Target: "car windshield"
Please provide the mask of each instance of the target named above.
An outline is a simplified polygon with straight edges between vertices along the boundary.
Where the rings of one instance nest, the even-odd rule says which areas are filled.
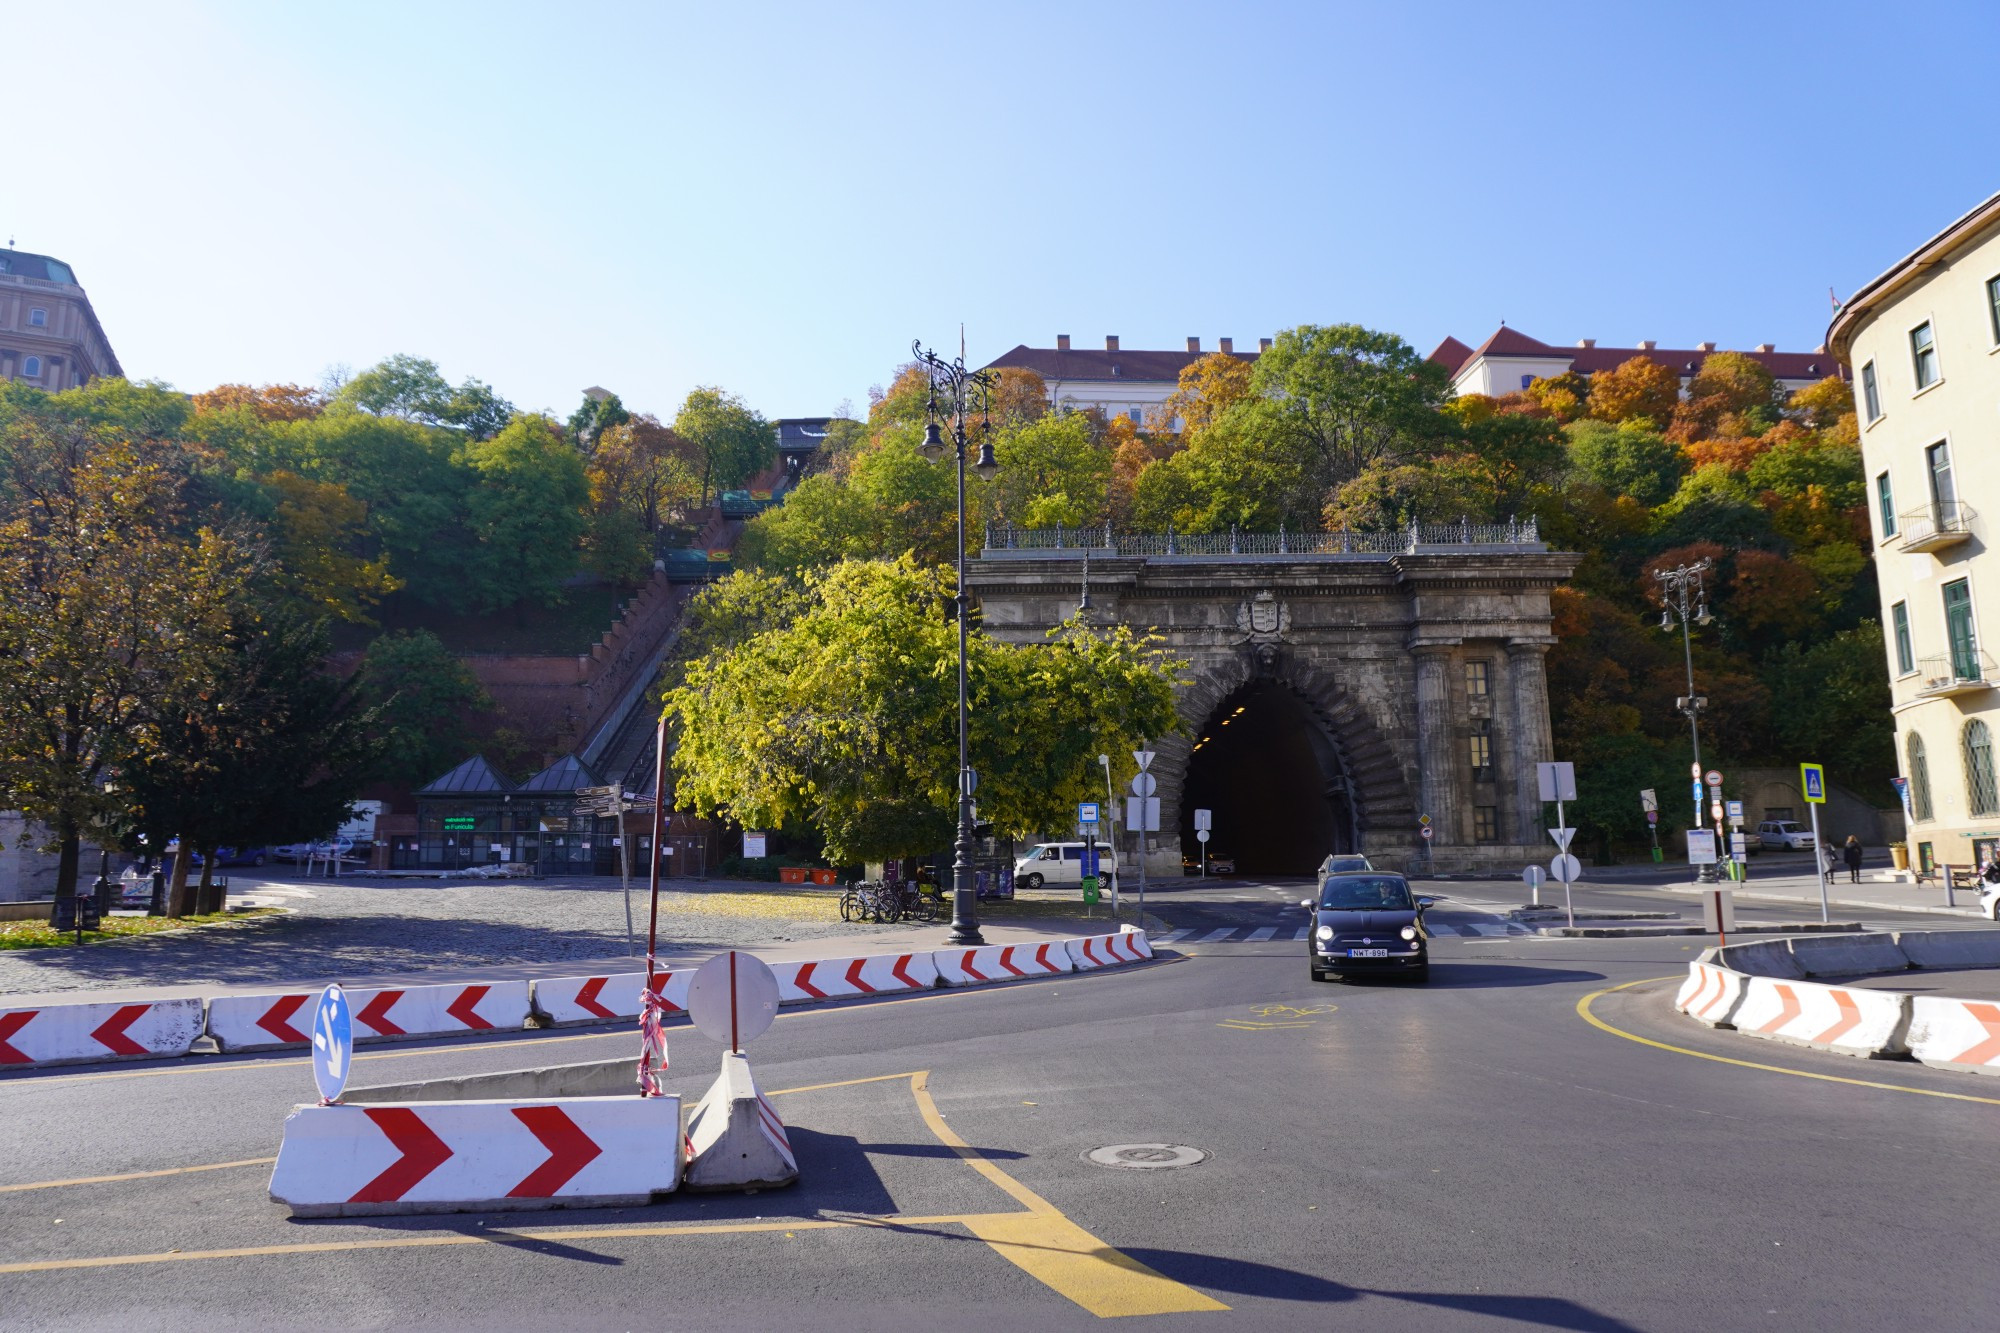
[[[1322,885],[1320,908],[1332,910],[1411,910],[1414,906],[1407,884],[1399,878],[1354,875],[1329,878]]]

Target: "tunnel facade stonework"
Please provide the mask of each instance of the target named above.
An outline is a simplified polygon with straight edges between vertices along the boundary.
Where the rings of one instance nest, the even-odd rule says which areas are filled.
[[[1174,876],[1181,872],[1184,793],[1203,736],[1215,737],[1223,703],[1281,686],[1306,710],[1319,752],[1333,757],[1299,780],[1324,783],[1324,799],[1352,826],[1353,844],[1382,868],[1417,868],[1427,852],[1435,872],[1513,869],[1551,856],[1533,766],[1552,757],[1544,655],[1552,644],[1550,592],[1570,576],[1578,557],[1548,550],[1529,530],[1506,526],[1499,541],[1407,541],[1399,551],[1186,554],[1158,538],[1128,539],[1099,532],[1059,548],[1020,549],[992,539],[967,574],[988,634],[1007,642],[1035,643],[1076,611],[1087,581],[1092,625],[1121,624],[1158,635],[1171,655],[1184,660],[1178,702],[1180,732],[1153,740],[1162,826],[1148,858],[1148,870]],[[1420,816],[1428,816],[1433,834],[1426,849]]]

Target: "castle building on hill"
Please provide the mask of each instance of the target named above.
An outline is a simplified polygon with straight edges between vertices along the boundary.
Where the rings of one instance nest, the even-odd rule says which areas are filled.
[[[123,372],[87,296],[67,264],[49,256],[9,249],[0,249],[0,379],[24,381],[53,392],[80,386],[99,376],[123,377]]]

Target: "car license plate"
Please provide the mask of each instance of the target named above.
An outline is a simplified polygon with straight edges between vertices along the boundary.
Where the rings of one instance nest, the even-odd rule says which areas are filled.
[[[1387,948],[1352,948],[1347,951],[1347,955],[1351,958],[1387,958],[1388,952]]]

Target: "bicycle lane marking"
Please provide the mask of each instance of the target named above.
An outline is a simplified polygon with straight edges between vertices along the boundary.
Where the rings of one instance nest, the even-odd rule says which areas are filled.
[[[1709,1053],[1674,1045],[1623,1030],[1598,1017],[1592,1010],[1593,1003],[1604,996],[1637,986],[1680,981],[1680,977],[1672,976],[1637,980],[1598,990],[1580,998],[1575,1007],[1578,1014],[1591,1025],[1614,1036],[1662,1050],[1723,1064],[1821,1081],[1990,1105],[2000,1105],[2000,1098],[1996,1098],[1927,1089],[1801,1070]]]

